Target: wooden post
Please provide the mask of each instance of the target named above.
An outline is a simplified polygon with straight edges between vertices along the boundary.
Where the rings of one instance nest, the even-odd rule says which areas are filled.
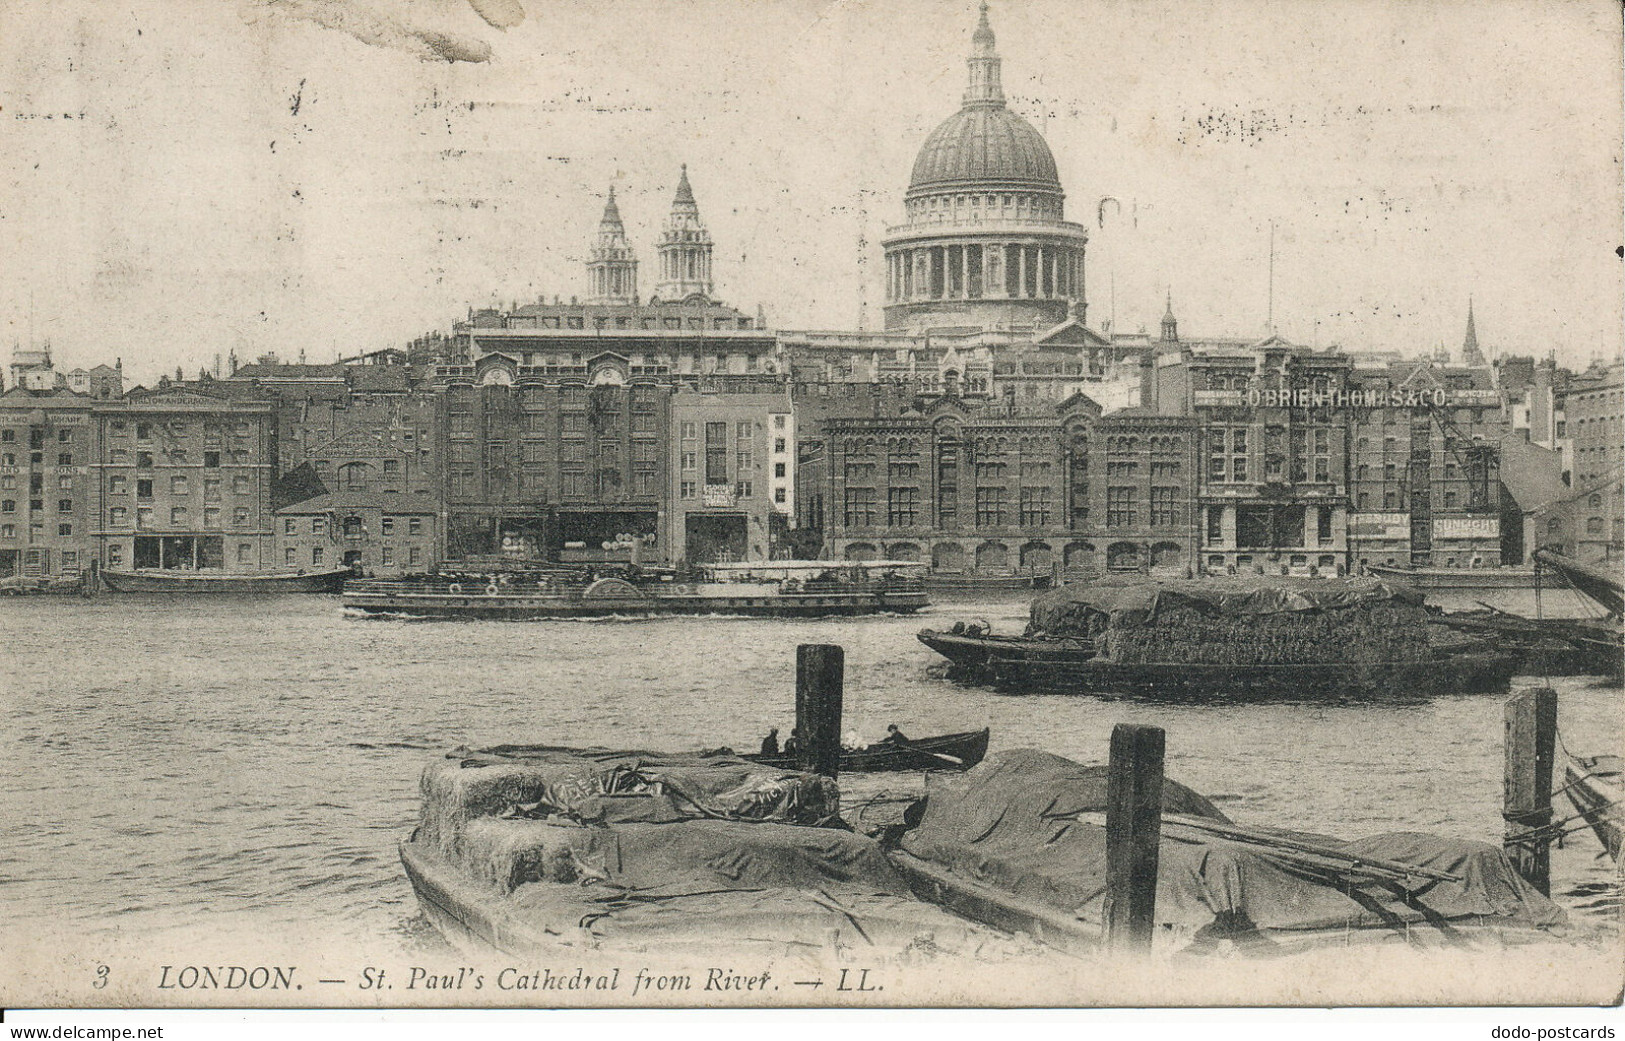
[[[1550,825],[1557,709],[1555,691],[1549,688],[1532,688],[1520,691],[1505,706],[1505,760],[1503,816],[1505,823],[1504,850],[1520,875],[1544,895],[1550,895],[1549,838],[1527,839],[1527,834]]]
[[[838,645],[804,644],[797,647],[796,726],[798,732],[798,768],[803,771],[816,773],[833,778],[837,776],[841,745],[844,680],[844,649]]]
[[[1122,953],[1149,953],[1153,933],[1160,833],[1165,733],[1160,727],[1118,723],[1111,736],[1106,818],[1107,882],[1104,911],[1107,946]]]

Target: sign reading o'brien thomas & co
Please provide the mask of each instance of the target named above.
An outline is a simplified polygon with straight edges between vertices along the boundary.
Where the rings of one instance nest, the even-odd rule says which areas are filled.
[[[1293,389],[1254,389],[1246,391],[1246,404],[1252,407],[1413,408],[1420,407],[1444,407],[1450,403],[1450,394],[1443,388],[1422,389],[1380,388],[1327,391],[1317,391],[1307,388]]]

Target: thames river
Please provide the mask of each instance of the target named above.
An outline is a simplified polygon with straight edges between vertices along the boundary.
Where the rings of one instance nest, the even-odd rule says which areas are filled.
[[[799,622],[731,619],[565,622],[398,621],[347,617],[335,598],[150,598],[111,595],[88,601],[57,597],[0,600],[7,663],[1,676],[0,899],[8,933],[56,937],[65,958],[105,937],[158,938],[180,929],[271,935],[339,934],[379,951],[426,950],[439,943],[419,914],[394,849],[416,820],[418,776],[426,761],[452,746],[523,742],[682,749],[755,746],[773,725],[787,734],[794,716],[794,645],[824,641],[845,646],[847,726],[873,741],[894,721],[912,735],[992,727],[992,750],[1035,746],[1086,762],[1103,761],[1114,723],[1156,723],[1167,730],[1167,775],[1212,797],[1234,820],[1348,837],[1411,829],[1494,842],[1501,836],[1502,699],[1477,695],[1352,704],[1162,704],[1088,697],[1000,695],[944,680],[940,661],[913,638],[919,628],[973,617],[1019,631],[1023,603],[941,604],[920,616]],[[1570,836],[1553,854],[1554,895],[1585,929],[1608,929],[1619,905],[1617,876],[1589,832]],[[1561,740],[1576,753],[1619,752],[1621,691],[1587,679],[1559,679]]]

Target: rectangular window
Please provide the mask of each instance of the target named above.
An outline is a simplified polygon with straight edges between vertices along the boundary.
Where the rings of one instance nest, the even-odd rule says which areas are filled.
[[[917,513],[919,502],[919,489],[911,487],[906,488],[891,488],[888,493],[888,523],[893,526],[909,527],[917,524]]]
[[[783,414],[774,414],[773,419],[773,425],[774,429],[779,430],[785,429],[787,424],[787,417]]]
[[[787,441],[784,437],[779,437],[774,439],[774,445],[773,450],[775,454],[783,454],[787,452]]]
[[[380,561],[382,565],[390,566],[394,564],[394,549],[390,546],[386,545],[381,548],[381,552]]]
[[[1323,544],[1332,541],[1332,509],[1322,508],[1318,510],[1317,523],[1317,541]]]
[[[381,519],[381,534],[385,536],[392,536],[395,532],[395,517],[386,516]]]
[[[747,472],[753,469],[753,454],[749,448],[739,450],[736,454],[736,472],[742,473]]]
[[[1179,523],[1178,489],[1170,487],[1152,487],[1150,494],[1150,521],[1153,526],[1172,526]]]
[[[58,466],[69,466],[73,465],[73,458],[72,453],[59,453],[58,458]]]
[[[182,475],[176,475],[171,478],[171,494],[178,495],[184,495],[188,493],[188,484],[187,477]]]
[[[1223,540],[1222,517],[1222,508],[1214,506],[1207,509],[1206,520],[1206,535],[1208,544],[1218,544]]]
[[[977,487],[976,492],[976,524],[980,527],[993,527],[1005,525],[1006,497],[1007,490],[1002,487]]]
[[[284,535],[289,536],[297,535],[297,522],[295,518],[291,517],[284,518],[283,527]]]
[[[408,564],[414,566],[421,565],[422,561],[422,552],[419,547],[413,546],[408,549]]]
[[[73,511],[73,501],[70,499],[60,499],[57,505],[58,512],[69,513]]]
[[[323,547],[318,546],[311,549],[311,561],[313,565],[318,565],[323,563],[324,552]]]
[[[153,526],[153,508],[150,506],[137,506],[137,528],[141,530],[150,530]]]
[[[780,504],[785,504],[787,501],[787,492],[785,488],[779,487],[774,490],[774,502]]]
[[[681,469],[685,471],[697,471],[698,461],[697,451],[683,451],[681,454]]]
[[[205,478],[203,485],[203,497],[206,502],[217,502],[221,500],[222,492],[222,481],[218,478]]]
[[[753,488],[751,480],[741,480],[736,483],[736,496],[742,499],[751,497],[753,493]]]
[[[245,506],[239,506],[234,509],[233,523],[237,526],[247,526],[250,522],[250,516],[251,512],[249,508]]]
[[[65,523],[63,524],[59,524],[58,531],[59,536],[72,536],[72,525]]]
[[[684,480],[680,482],[680,498],[687,500],[691,500],[697,498],[697,482],[690,480]]]
[[[697,438],[697,423],[694,421],[682,421],[680,424],[680,435],[683,440],[693,440]]]
[[[1023,487],[1020,491],[1020,524],[1026,527],[1043,527],[1051,524],[1051,489],[1047,487]]]
[[[311,534],[316,536],[325,535],[327,532],[327,522],[326,518],[320,517],[311,518]]]
[[[172,507],[171,512],[170,523],[172,527],[185,527],[189,522],[189,517],[187,507]]]
[[[284,559],[287,566],[292,567],[297,565],[297,549],[294,547],[287,547],[285,550]]]
[[[0,513],[12,513],[16,512],[16,500],[10,499],[0,500]]]
[[[1131,487],[1107,487],[1107,515],[1106,522],[1108,527],[1133,527],[1137,522],[1137,512],[1134,499],[1135,489]]]
[[[68,443],[71,439],[72,431],[68,429],[61,429],[57,431],[59,443]]]
[[[422,518],[417,517],[413,517],[408,519],[408,533],[411,535],[421,535],[423,530]]]
[[[0,476],[0,490],[16,490],[16,478],[12,475]]]
[[[154,457],[152,452],[148,451],[138,451],[136,463],[137,467],[141,469],[151,469],[154,464]]]
[[[112,507],[109,511],[109,522],[111,526],[120,527],[126,526],[128,522],[128,509],[125,507]]]
[[[787,476],[786,464],[782,462],[778,462],[774,464],[774,477],[781,479]]]
[[[219,451],[205,451],[203,454],[204,466],[207,468],[218,468],[221,464]]]
[[[118,567],[122,566],[124,561],[123,545],[115,543],[108,546],[107,551],[107,558],[109,566]]]
[[[220,507],[214,506],[205,506],[203,513],[203,524],[205,528],[212,529],[219,529],[222,525],[222,512]]]
[[[707,422],[706,427],[706,456],[705,483],[709,485],[729,484],[726,470],[727,448],[726,443],[727,425],[723,422]]]
[[[845,493],[845,526],[850,527],[874,526],[876,513],[875,504],[875,491],[871,488],[846,488]]]

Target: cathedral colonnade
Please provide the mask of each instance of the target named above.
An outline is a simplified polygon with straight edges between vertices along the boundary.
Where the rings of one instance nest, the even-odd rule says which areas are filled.
[[[959,299],[1070,299],[1083,297],[1084,250],[1079,247],[1032,240],[994,241],[981,239],[913,245],[894,244],[887,250],[886,297],[889,302]]]

